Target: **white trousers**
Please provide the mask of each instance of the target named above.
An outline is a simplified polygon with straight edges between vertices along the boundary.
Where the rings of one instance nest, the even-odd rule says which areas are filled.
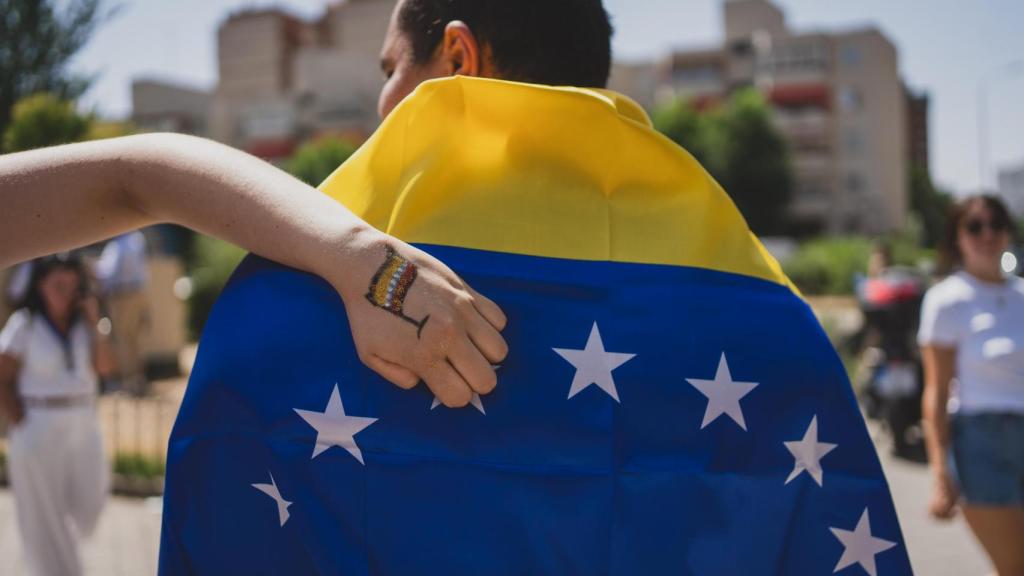
[[[61,408],[29,408],[25,420],[9,431],[8,462],[11,483],[27,567],[33,576],[77,576],[83,572],[79,552],[79,539],[92,533],[108,494],[109,471],[95,410],[92,406]]]

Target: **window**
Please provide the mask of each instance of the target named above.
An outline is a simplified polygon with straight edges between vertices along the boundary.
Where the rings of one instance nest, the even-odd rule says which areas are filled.
[[[846,188],[849,193],[853,195],[861,195],[865,189],[865,183],[863,178],[860,174],[854,173],[849,173],[846,177]]]
[[[861,131],[855,128],[849,128],[844,133],[844,147],[848,152],[859,153],[863,151],[864,147],[864,139]]]
[[[840,89],[838,96],[840,108],[845,112],[857,112],[861,110],[863,106],[863,101],[861,93],[859,89],[847,86]]]
[[[815,41],[797,41],[776,46],[771,55],[771,67],[778,72],[819,71],[827,68],[827,50],[821,42]]]
[[[678,68],[673,72],[673,76],[676,82],[685,84],[694,83],[715,83],[720,81],[720,73],[717,67],[710,65],[695,66],[682,68]]]
[[[862,60],[862,53],[859,46],[851,45],[844,45],[840,47],[839,54],[839,61],[842,66],[849,68],[854,68],[858,66]]]

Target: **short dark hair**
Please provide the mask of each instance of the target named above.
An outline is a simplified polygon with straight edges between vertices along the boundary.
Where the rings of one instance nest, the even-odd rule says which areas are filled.
[[[994,222],[1005,227],[1009,232],[1012,240],[1016,238],[1017,232],[1008,208],[1000,198],[992,195],[974,195],[963,199],[950,206],[947,216],[944,236],[939,248],[939,263],[938,270],[940,274],[945,275],[953,272],[956,267],[962,265],[962,255],[958,246],[959,231],[970,209],[977,204],[982,204],[991,212]]]
[[[609,17],[600,0],[405,0],[398,16],[399,29],[410,38],[415,64],[424,64],[431,59],[442,40],[447,23],[457,20],[465,22],[482,46],[488,48],[495,66],[503,79],[540,84],[603,88],[607,84],[611,63],[611,38],[613,30]]]

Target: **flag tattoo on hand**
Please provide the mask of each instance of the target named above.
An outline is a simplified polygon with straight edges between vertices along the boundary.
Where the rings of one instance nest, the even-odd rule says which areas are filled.
[[[372,280],[366,298],[375,306],[383,309],[416,326],[417,330],[417,336],[420,337],[423,329],[429,319],[429,315],[420,320],[416,320],[406,315],[403,310],[406,297],[418,275],[417,267],[410,261],[402,257],[393,248],[387,246],[385,261],[375,274]]]

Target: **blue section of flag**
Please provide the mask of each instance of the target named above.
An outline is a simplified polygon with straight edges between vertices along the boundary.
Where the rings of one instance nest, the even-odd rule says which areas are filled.
[[[481,399],[484,410],[431,408],[434,398],[425,385],[406,392],[381,379],[357,361],[342,303],[326,281],[251,256],[227,286],[207,324],[194,372],[170,442],[160,567],[163,574],[289,573],[360,574],[832,574],[846,550],[832,528],[851,531],[868,509],[871,535],[897,545],[874,556],[879,576],[910,574],[910,566],[885,479],[840,362],[809,308],[786,288],[760,280],[701,269],[648,265],[560,260],[426,246],[477,289],[493,298],[507,312],[510,355],[500,368],[498,389]],[[620,403],[595,384],[568,398],[577,368],[553,349],[583,350],[596,322],[605,351],[636,355],[611,372]],[[334,445],[313,458],[318,432],[296,410],[325,413],[336,385],[346,415],[378,419],[353,437],[366,465],[343,447]],[[688,379],[714,380],[723,353],[733,380],[758,384],[739,400],[746,431],[725,413],[701,428],[710,401]],[[821,459],[822,486],[804,471],[787,483],[796,459],[783,442],[800,441],[816,416],[819,442],[837,445]],[[271,473],[290,514],[283,526],[276,501],[252,484],[269,484]],[[855,562],[839,573],[864,574],[864,568]]]

